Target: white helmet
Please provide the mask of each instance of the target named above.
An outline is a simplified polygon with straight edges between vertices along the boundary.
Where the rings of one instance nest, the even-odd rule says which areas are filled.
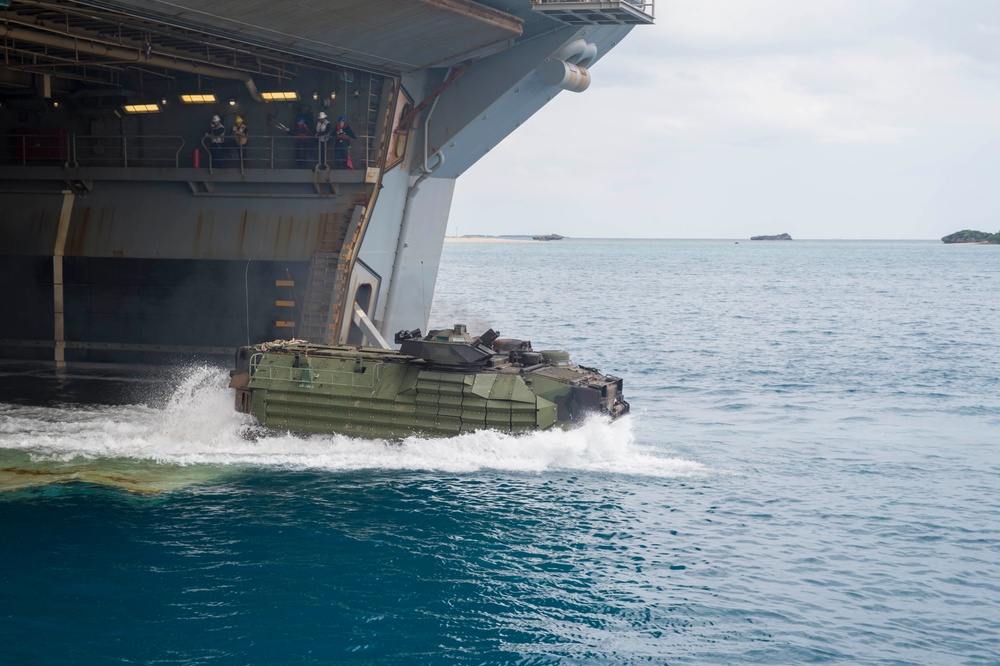
[[[216,115],[213,115],[212,120],[212,122],[219,122],[221,121],[220,116]]]
[[[322,120],[327,118],[327,114],[324,112],[320,112],[318,116],[318,118]]]

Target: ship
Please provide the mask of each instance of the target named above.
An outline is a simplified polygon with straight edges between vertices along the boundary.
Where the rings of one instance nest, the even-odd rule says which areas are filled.
[[[4,288],[0,294],[0,360],[51,363],[58,369],[104,363],[144,368],[194,360],[229,363],[235,349],[268,339],[305,339],[317,344],[390,347],[388,331],[426,329],[456,179],[560,92],[584,93],[592,81],[592,68],[636,26],[654,23],[652,0],[585,2],[558,0],[304,0],[294,3],[226,3],[198,0],[2,0],[3,57],[0,67],[0,251]]]
[[[239,348],[229,388],[235,389],[236,410],[251,415],[267,430],[327,434],[397,440],[413,435],[437,437],[452,436],[488,429],[509,434],[577,426],[592,415],[614,420],[630,412],[623,394],[622,379],[573,363],[563,350],[533,351],[530,341],[500,337],[492,328],[474,338],[462,323],[447,329],[434,330],[423,336],[418,330],[399,332],[393,337],[400,350],[377,347],[315,344],[299,340],[282,340]]]
[[[549,241],[562,240],[565,238],[561,235],[557,234],[547,234],[543,235],[532,236],[533,240],[542,241]]]

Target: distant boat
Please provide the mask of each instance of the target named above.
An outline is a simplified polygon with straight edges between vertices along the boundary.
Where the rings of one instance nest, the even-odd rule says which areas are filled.
[[[532,236],[533,240],[544,241],[550,241],[561,240],[565,238],[560,235],[556,234],[549,234],[545,235]]]
[[[762,240],[792,240],[791,236],[787,233],[783,233],[776,235],[768,235],[754,236],[749,239],[753,241]]]

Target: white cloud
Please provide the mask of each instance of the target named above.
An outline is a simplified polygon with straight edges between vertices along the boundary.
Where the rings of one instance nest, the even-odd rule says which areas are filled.
[[[582,95],[563,93],[458,181],[454,220],[467,233],[532,233],[553,228],[539,220],[565,219],[571,228],[554,230],[567,235],[600,236],[737,237],[785,230],[803,237],[935,238],[977,220],[998,220],[984,226],[1000,228],[1000,199],[990,175],[1000,170],[1000,151],[982,148],[1000,142],[1000,49],[984,28],[1000,24],[1000,4],[992,0],[969,0],[959,6],[939,0],[815,0],[805,3],[788,0],[674,0],[658,4],[658,27],[638,29],[593,68],[594,85]],[[495,194],[497,181],[505,183],[502,197]]]
[[[893,39],[883,43],[850,49],[840,47],[808,54],[770,54],[719,57],[685,55],[638,63],[653,83],[643,88],[614,91],[633,97],[635,107],[649,110],[642,121],[648,130],[662,136],[698,133],[698,140],[728,139],[733,136],[757,135],[805,137],[822,141],[845,142],[871,142],[900,141],[915,135],[924,123],[987,121],[998,109],[1000,86],[988,91],[982,78],[995,72],[964,55],[934,51],[925,45]],[[595,69],[595,88],[600,88],[602,71]]]
[[[798,0],[673,0],[658,4],[658,23],[664,37],[672,43],[687,46],[712,47],[734,50],[754,46],[764,46],[771,49],[798,43],[810,45],[835,41],[857,41],[876,29],[896,19],[905,12],[910,3],[905,0],[811,0],[805,3]]]

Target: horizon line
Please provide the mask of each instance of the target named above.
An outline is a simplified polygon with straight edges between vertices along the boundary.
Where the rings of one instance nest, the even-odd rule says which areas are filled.
[[[691,240],[704,241],[708,240],[729,241],[752,241],[750,237],[665,237],[631,236],[612,237],[598,236],[564,236],[562,240]],[[943,238],[793,238],[792,241],[892,241],[896,242],[909,241],[917,242],[924,241],[935,241],[940,242]],[[541,234],[503,234],[499,235],[477,234],[469,234],[465,235],[446,235],[444,239],[473,239],[477,238],[490,239],[517,238],[530,238]],[[769,242],[759,240],[753,242]],[[772,241],[776,242],[786,242],[784,241]]]

